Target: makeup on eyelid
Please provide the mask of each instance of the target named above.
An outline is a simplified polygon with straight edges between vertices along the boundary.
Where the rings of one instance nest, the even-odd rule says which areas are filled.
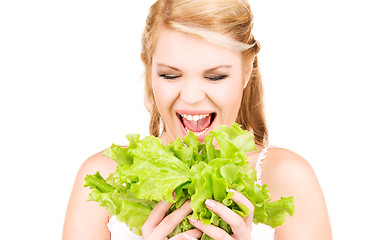
[[[158,68],[157,75],[162,78],[165,79],[171,80],[176,79],[183,76],[182,71],[175,67],[170,66],[165,64],[158,64]],[[202,76],[206,79],[213,81],[217,81],[222,80],[228,77],[229,77],[229,73],[226,72],[228,71],[220,70],[221,69],[228,68],[228,69],[232,66],[218,66],[213,68],[205,70],[201,76]]]
[[[212,81],[219,81],[224,79],[228,77],[228,75],[207,75],[209,76],[204,76],[204,78],[209,80]],[[171,80],[172,80],[182,77],[182,75],[163,74],[158,74],[158,76],[164,79]]]

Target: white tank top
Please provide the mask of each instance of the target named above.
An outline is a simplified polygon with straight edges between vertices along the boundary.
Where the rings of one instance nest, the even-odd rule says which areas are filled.
[[[109,221],[107,226],[111,234],[111,240],[142,240],[142,237],[137,235],[132,232],[126,224],[117,220],[116,216],[112,216]],[[252,223],[251,239],[256,240],[274,240],[275,236],[275,229],[274,229],[267,225],[261,224],[256,224]],[[262,150],[258,158],[255,169],[257,173],[257,183],[261,185],[261,173],[263,160],[265,159],[267,152],[270,147],[268,146]]]

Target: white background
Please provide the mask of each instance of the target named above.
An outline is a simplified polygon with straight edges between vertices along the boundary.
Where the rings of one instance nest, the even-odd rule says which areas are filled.
[[[1,232],[5,239],[60,239],[66,207],[77,170],[85,159],[115,143],[126,144],[125,134],[132,133],[148,134],[148,116],[143,105],[143,69],[140,60],[140,39],[148,9],[153,1],[100,1],[96,0],[44,1],[40,0],[30,1],[0,1],[0,88],[1,212]],[[255,17],[254,36],[261,44],[259,62],[264,80],[266,108],[271,143],[292,150],[306,158],[315,169],[326,198],[335,239],[378,239],[382,212],[380,207],[381,157],[379,149],[381,142],[381,70],[382,38],[380,34],[382,19],[378,1],[326,0],[317,1],[297,0],[251,1]]]

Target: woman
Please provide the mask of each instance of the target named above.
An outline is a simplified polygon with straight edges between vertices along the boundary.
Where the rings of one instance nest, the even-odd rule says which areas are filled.
[[[142,40],[142,50],[141,57],[145,66],[146,88],[146,105],[151,114],[150,133],[162,139],[165,145],[192,130],[202,142],[209,131],[222,124],[229,125],[236,122],[254,133],[256,145],[260,151],[248,153],[248,160],[258,172],[258,181],[269,185],[272,201],[284,196],[294,196],[295,215],[275,230],[264,226],[252,224],[254,206],[241,194],[235,191],[234,201],[246,205],[252,212],[244,219],[226,207],[212,200],[206,200],[206,206],[225,220],[233,230],[232,237],[217,227],[204,225],[199,221],[190,221],[196,228],[175,236],[170,239],[198,239],[203,232],[215,239],[321,239],[331,239],[331,230],[324,197],[314,173],[307,161],[289,150],[267,147],[267,130],[264,117],[262,98],[262,87],[257,64],[257,55],[261,47],[251,34],[252,16],[248,2],[241,0],[195,0],[191,1],[183,0],[170,1],[159,0],[151,7]],[[114,217],[109,217],[107,212],[96,203],[86,201],[89,190],[82,187],[85,175],[98,171],[105,177],[115,170],[116,164],[111,160],[102,156],[102,152],[87,159],[80,169],[78,173],[68,207],[63,234],[63,239],[167,239],[167,235],[192,211],[187,202],[179,209],[165,218],[165,213],[171,204],[163,202],[158,203],[142,228],[142,237],[136,236],[123,224],[119,223]]]

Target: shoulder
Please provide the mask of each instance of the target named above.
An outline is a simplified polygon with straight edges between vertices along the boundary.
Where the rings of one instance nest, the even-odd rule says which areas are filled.
[[[64,224],[63,235],[63,239],[110,239],[110,234],[107,228],[107,224],[109,219],[108,213],[105,209],[101,207],[95,202],[91,202],[87,201],[87,197],[91,190],[84,187],[84,182],[86,174],[95,174],[98,170],[105,179],[113,172],[114,172],[117,165],[113,160],[103,156],[103,150],[85,160],[78,171],[69,201]]]
[[[91,156],[83,162],[78,172],[78,175],[94,174],[97,171],[99,171],[101,175],[105,178],[106,177],[111,173],[115,171],[117,164],[117,163],[113,161],[113,160],[107,157],[103,156],[103,154],[105,150],[103,150]]]
[[[269,148],[265,161],[263,162],[263,166],[262,173],[263,183],[269,185],[271,189],[271,195],[274,191],[276,193],[274,195],[286,194],[295,192],[302,188],[304,188],[309,185],[310,188],[318,185],[318,180],[311,165],[310,165],[308,161],[301,156],[290,150],[282,148]]]
[[[273,176],[274,178],[283,177],[278,174],[283,173],[287,173],[288,176],[291,177],[290,175],[294,175],[294,177],[303,177],[303,178],[311,176],[313,172],[312,167],[306,159],[294,152],[290,150],[283,148],[269,148],[267,154],[266,159],[264,162],[264,171],[268,173],[269,176]]]
[[[263,163],[262,174],[262,180],[263,184],[267,184],[270,192],[272,201],[278,200],[281,197],[287,197],[294,196],[295,213],[293,217],[287,220],[286,224],[278,228],[277,233],[279,239],[288,239],[292,236],[311,236],[311,239],[331,239],[331,231],[325,199],[318,180],[312,167],[306,159],[290,150],[281,148],[270,148]]]
[[[304,158],[288,149],[282,148],[268,148],[265,153],[265,158],[262,164],[262,175],[263,183],[267,184],[272,182],[279,183],[277,182],[283,183],[287,180],[289,183],[294,180],[298,182],[302,179],[310,178],[314,176],[314,172],[310,164]],[[261,153],[265,149],[260,147],[258,151],[249,152],[247,155],[248,160],[255,169],[256,165]]]

